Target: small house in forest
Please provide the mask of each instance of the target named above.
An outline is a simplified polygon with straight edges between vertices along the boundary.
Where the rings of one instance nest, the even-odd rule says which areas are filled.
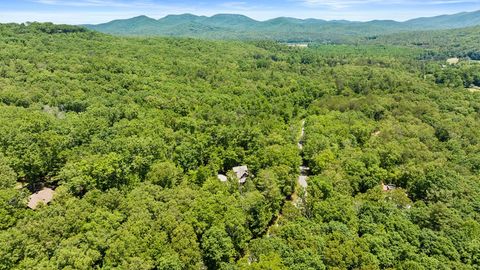
[[[455,57],[456,58],[451,58],[447,59],[447,63],[450,65],[455,65],[459,63],[460,59]]]
[[[286,44],[288,47],[301,48],[308,48],[309,46],[309,44],[307,43],[288,43]]]
[[[383,182],[382,185],[382,190],[385,192],[391,191],[396,189],[396,186],[394,185],[390,185],[392,184],[385,185]]]
[[[226,176],[222,174],[218,174],[217,177],[221,182],[227,182],[228,180],[227,176]]]
[[[53,189],[49,188],[44,188],[39,191],[33,194],[29,197],[28,207],[32,209],[36,209],[36,208],[41,202],[45,204],[47,204],[53,199],[54,191]]]
[[[245,183],[249,174],[247,166],[238,166],[233,168],[233,171],[241,184]]]

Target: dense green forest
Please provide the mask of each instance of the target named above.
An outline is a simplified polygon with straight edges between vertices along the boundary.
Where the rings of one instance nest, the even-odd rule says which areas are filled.
[[[239,40],[262,40],[266,39],[287,42],[317,42],[335,44],[351,42],[361,37],[427,30],[453,29],[465,27],[471,27],[480,25],[480,11],[456,13],[455,14],[413,19],[403,22],[399,22],[391,20],[376,20],[365,22],[339,20],[329,21],[317,19],[300,19],[285,17],[276,18],[265,21],[258,21],[243,15],[235,14],[219,14],[209,17],[190,14],[170,15],[157,20],[146,16],[140,16],[128,19],[118,20],[96,25],[84,25],[90,29],[105,33],[126,36],[163,36],[190,37],[221,40],[228,39]]]
[[[428,58],[424,55],[437,52],[418,47],[386,46],[382,44],[314,46],[306,49],[292,48],[273,42],[207,41],[182,38],[126,38],[109,36],[74,26],[32,23],[0,25],[0,245],[0,269],[480,269],[480,93],[466,90],[473,85],[480,86],[480,65],[462,59],[457,65],[447,65],[443,56]],[[33,210],[26,207],[29,195],[42,187],[55,189],[54,200]],[[251,172],[245,184],[239,184],[230,169],[246,164]],[[301,164],[311,167],[307,190],[303,190],[297,183]],[[304,148],[300,151],[297,146],[303,120],[305,124]],[[218,173],[228,175],[228,182],[217,180]],[[395,187],[385,191],[383,184]]]
[[[382,35],[369,37],[365,40],[361,40],[360,43],[383,44],[421,48],[430,52],[426,56],[438,58],[439,60],[443,57],[460,57],[469,58],[473,60],[480,60],[480,45],[479,41],[480,33],[480,26],[475,27],[461,28],[448,30],[428,31],[418,31],[403,33],[398,33],[394,35]]]

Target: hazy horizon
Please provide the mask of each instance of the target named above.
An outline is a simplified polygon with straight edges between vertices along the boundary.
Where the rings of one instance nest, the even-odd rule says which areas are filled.
[[[419,1],[415,0],[401,1],[363,0],[289,0],[275,1],[269,0],[256,3],[250,0],[240,1],[226,1],[210,0],[199,2],[190,0],[186,1],[169,1],[148,0],[136,1],[114,0],[25,0],[4,2],[0,0],[0,23],[34,21],[73,24],[95,24],[102,23],[117,19],[125,19],[143,15],[157,19],[174,14],[182,14],[189,13],[201,16],[211,16],[217,14],[241,14],[256,20],[262,21],[279,17],[292,17],[302,19],[311,18],[329,20],[346,20],[355,21],[388,20],[403,21],[420,17],[428,17],[480,10],[480,2],[469,0],[435,0]]]

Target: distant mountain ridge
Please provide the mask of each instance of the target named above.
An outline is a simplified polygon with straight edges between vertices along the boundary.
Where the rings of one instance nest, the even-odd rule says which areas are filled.
[[[169,36],[192,37],[219,39],[272,39],[280,41],[312,41],[335,42],[356,37],[398,33],[402,32],[449,29],[467,27],[480,25],[480,11],[464,12],[456,14],[414,19],[403,22],[399,22],[391,20],[377,20],[362,22],[339,20],[329,21],[318,19],[300,19],[285,17],[281,17],[263,21],[258,21],[243,15],[235,14],[219,14],[209,17],[190,14],[170,15],[157,20],[146,16],[142,16],[95,25],[83,25],[87,28],[101,32],[110,34],[130,36]]]

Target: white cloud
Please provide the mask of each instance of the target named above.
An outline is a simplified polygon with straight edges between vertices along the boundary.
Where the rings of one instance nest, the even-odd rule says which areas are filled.
[[[83,7],[106,7],[129,8],[146,8],[159,7],[161,6],[151,1],[130,1],[108,0],[31,0],[34,2],[42,4],[60,6]]]
[[[61,24],[91,24],[102,23],[116,19],[125,19],[140,15],[135,12],[121,12],[123,13],[115,12],[106,13],[78,12],[47,12],[11,11],[7,12],[3,11],[0,11],[0,21],[3,23],[11,23],[9,22],[21,23],[29,21],[31,22],[35,21],[40,22],[51,22]]]
[[[356,5],[363,4],[382,2],[381,0],[301,0],[305,5],[310,6],[325,6],[333,8],[344,8]]]
[[[388,0],[390,1],[382,0],[293,0],[299,2],[306,6],[315,7],[327,7],[336,9],[347,8],[362,5],[372,4],[391,5],[408,5],[412,6],[419,5],[434,5],[457,4],[472,4],[478,3],[478,1],[472,0]]]

